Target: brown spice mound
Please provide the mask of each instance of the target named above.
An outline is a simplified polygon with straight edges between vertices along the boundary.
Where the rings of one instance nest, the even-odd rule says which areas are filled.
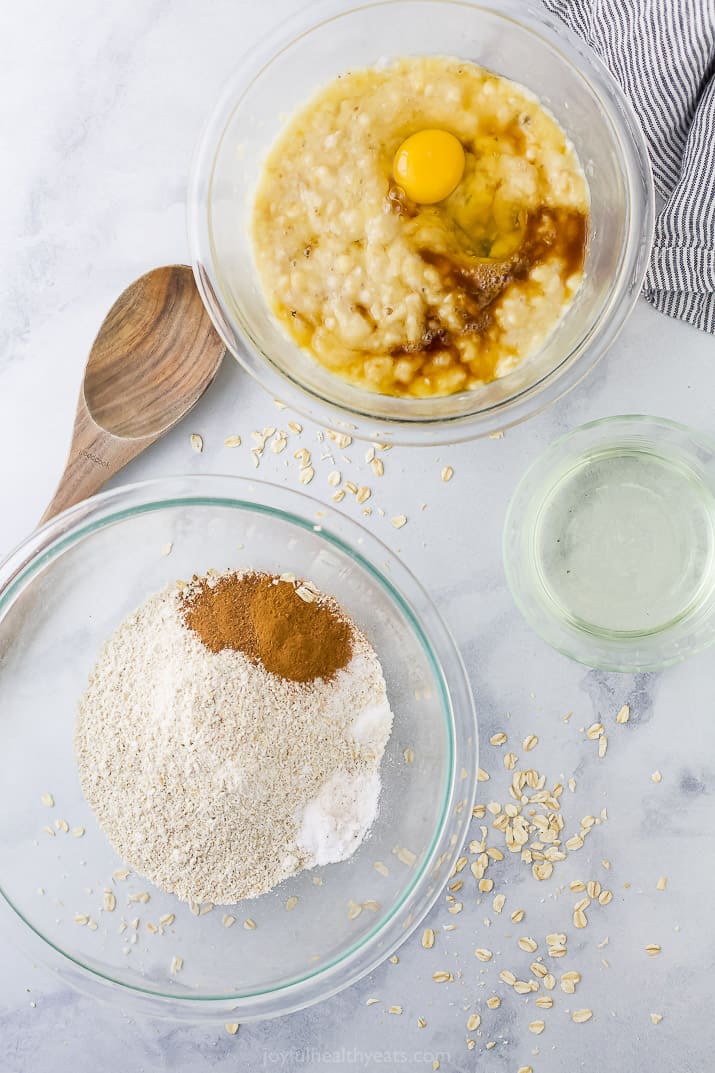
[[[261,663],[268,672],[296,682],[305,683],[319,678],[330,679],[350,662],[353,645],[353,627],[334,600],[321,596],[297,582],[282,581],[276,576],[258,572],[240,573],[232,572],[216,578],[194,578],[192,584],[179,598],[184,621],[209,650],[218,652],[228,648],[242,651],[252,662]]]

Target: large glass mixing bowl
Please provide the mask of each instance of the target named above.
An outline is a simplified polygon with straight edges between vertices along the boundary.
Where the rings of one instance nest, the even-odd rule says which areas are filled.
[[[70,509],[30,537],[0,567],[0,919],[35,954],[77,985],[121,1002],[177,1017],[210,1017],[239,1022],[295,1010],[341,990],[377,965],[411,933],[437,898],[459,853],[470,817],[477,770],[476,726],[469,685],[456,647],[429,598],[396,556],[359,525],[299,493],[234,477],[193,476],[159,480],[116,489]],[[336,597],[371,640],[381,660],[396,721],[382,765],[383,788],[378,819],[361,847],[348,861],[302,873],[261,898],[198,915],[139,876],[117,877],[122,863],[102,833],[82,795],[73,750],[73,733],[78,700],[102,643],[132,609],[168,583],[212,568],[246,567],[305,576]],[[350,901],[371,903],[357,916],[349,912]],[[174,957],[184,959],[180,972],[170,971]],[[299,898],[294,910],[285,910],[291,896]],[[224,914],[236,917],[232,927],[224,926]]]
[[[633,111],[617,83],[588,47],[542,9],[505,0],[474,4],[457,0],[386,0],[357,4],[344,0],[330,0],[325,4],[313,4],[245,56],[211,117],[196,154],[188,199],[189,237],[196,280],[214,323],[232,353],[269,392],[321,423],[345,428],[362,437],[397,442],[431,443],[465,440],[513,425],[552,403],[580,380],[611,346],[640,292],[651,246],[654,212],[653,187],[645,140]],[[329,372],[289,340],[269,309],[256,273],[249,227],[253,196],[264,158],[289,112],[345,70],[408,54],[445,54],[471,60],[526,86],[550,110],[574,144],[591,188],[591,224],[584,281],[572,304],[543,348],[505,377],[474,390],[443,398],[401,399],[367,392]]]

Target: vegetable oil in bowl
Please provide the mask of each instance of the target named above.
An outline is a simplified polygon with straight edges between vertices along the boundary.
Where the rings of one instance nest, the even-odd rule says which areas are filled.
[[[662,668],[715,642],[715,446],[697,432],[663,419],[627,415],[583,425],[550,446],[523,477],[510,504],[504,532],[504,566],[514,598],[531,626],[554,647],[587,665],[616,670],[640,670]]]
[[[715,503],[708,487],[694,472],[664,455],[623,445],[582,457],[559,478],[545,498],[535,526],[535,560],[545,590],[564,616],[570,616],[587,629],[617,633],[648,633],[664,629],[712,593]]]

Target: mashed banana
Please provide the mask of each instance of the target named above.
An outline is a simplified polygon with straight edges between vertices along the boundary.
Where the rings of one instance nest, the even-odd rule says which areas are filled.
[[[330,370],[354,384],[385,394],[421,397],[445,395],[469,389],[504,375],[543,344],[581,283],[588,228],[588,186],[573,148],[556,122],[525,89],[472,64],[446,57],[411,57],[381,68],[350,71],[327,86],[291,118],[269,152],[257,191],[252,222],[256,264],[269,303],[291,337]],[[439,204],[421,205],[412,202],[391,175],[395,152],[408,136],[427,127],[450,131],[461,141],[465,155],[464,173],[454,192]]]

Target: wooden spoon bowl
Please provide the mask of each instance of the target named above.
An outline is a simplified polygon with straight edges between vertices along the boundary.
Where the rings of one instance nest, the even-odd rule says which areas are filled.
[[[175,265],[151,270],[129,286],[115,302],[101,326],[90,351],[77,406],[72,442],[67,462],[57,490],[41,521],[45,522],[64,509],[97,492],[109,478],[169,430],[189,412],[213,380],[219,368],[225,349],[204,307],[189,266]]]

